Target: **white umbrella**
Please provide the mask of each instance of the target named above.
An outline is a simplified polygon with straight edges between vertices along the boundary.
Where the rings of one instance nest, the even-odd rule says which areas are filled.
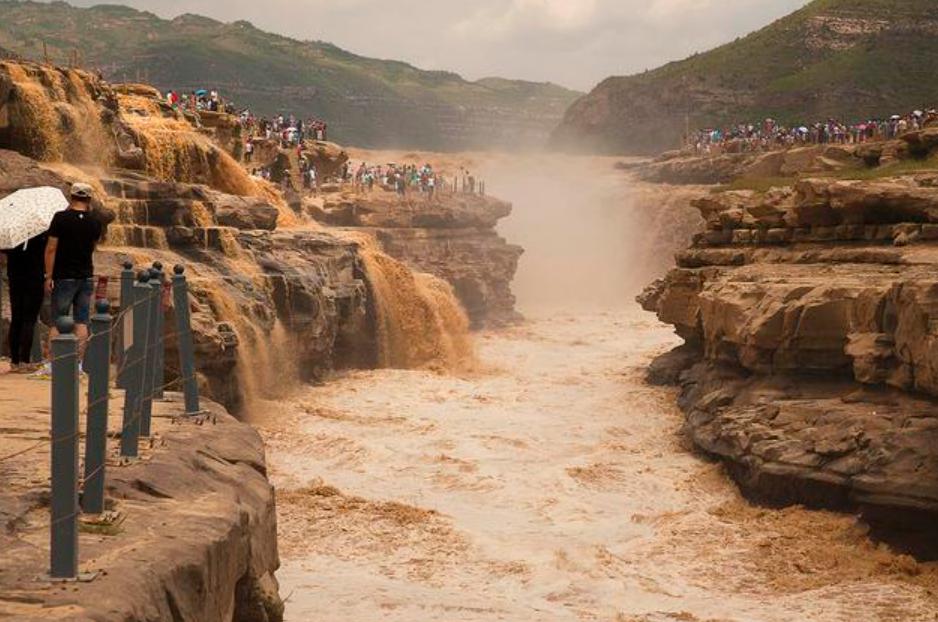
[[[0,200],[0,249],[11,249],[23,244],[30,239],[47,231],[55,214],[67,208],[69,203],[60,189],[52,187],[36,187],[17,191]]]

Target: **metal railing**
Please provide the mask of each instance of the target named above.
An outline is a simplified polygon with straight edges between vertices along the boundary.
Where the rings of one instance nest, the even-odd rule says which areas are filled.
[[[183,266],[177,265],[171,280],[167,280],[157,261],[152,268],[135,273],[132,265],[125,262],[121,277],[120,313],[114,319],[110,314],[110,303],[105,299],[96,300],[83,367],[88,376],[83,479],[83,487],[79,488],[79,410],[80,406],[79,343],[72,317],[60,317],[55,320],[57,334],[51,341],[51,463],[50,580],[73,580],[79,578],[78,523],[80,514],[94,515],[104,513],[112,352],[116,356],[117,374],[116,385],[126,390],[120,430],[119,455],[122,463],[133,462],[138,456],[141,438],[152,437],[152,402],[162,399],[164,389],[176,382],[165,383],[164,373],[166,340],[173,336],[177,341],[184,406],[181,418],[194,418],[202,414],[195,367],[188,286]],[[175,312],[176,329],[168,334],[163,323],[171,302]],[[43,446],[47,441],[42,442],[0,458],[2,462]]]

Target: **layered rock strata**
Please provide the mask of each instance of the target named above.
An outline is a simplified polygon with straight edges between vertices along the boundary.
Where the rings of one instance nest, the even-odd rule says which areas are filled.
[[[808,179],[764,193],[741,191],[705,195],[694,202],[708,225],[678,257],[678,267],[648,288],[639,299],[643,306],[676,328],[687,344],[653,366],[654,380],[680,382],[688,432],[699,447],[724,459],[745,489],[768,500],[861,509],[893,522],[938,513],[938,409],[934,400],[938,390],[938,173],[874,181]]]
[[[494,198],[468,194],[441,194],[432,202],[420,197],[402,201],[391,192],[377,191],[365,195],[332,194],[306,204],[312,216],[321,222],[330,226],[368,231],[374,234],[385,252],[419,271],[435,275],[450,283],[467,312],[474,328],[497,326],[516,320],[515,301],[511,286],[523,249],[508,243],[495,231],[498,221],[510,215],[512,205]]]
[[[276,230],[278,209],[263,199],[226,194],[201,185],[157,181],[137,173],[113,172],[94,181],[103,190],[102,203],[110,221],[105,244],[95,254],[96,271],[110,277],[109,296],[116,305],[119,300],[119,274],[123,263],[130,260],[139,268],[159,260],[166,268],[182,262],[188,269],[198,368],[204,386],[213,397],[237,412],[252,388],[273,383],[277,367],[288,366],[297,381],[317,379],[337,366],[373,359],[373,327],[367,322],[366,291],[357,245],[324,231],[306,228]],[[68,178],[13,152],[0,151],[0,170],[9,171],[2,184],[11,188],[41,184],[66,187]],[[167,370],[172,378],[176,362],[171,338]],[[285,343],[290,343],[288,360],[282,355]]]
[[[247,397],[319,377],[340,366],[375,366],[379,360],[374,292],[361,253],[360,240],[319,224],[309,216],[343,211],[351,203],[356,214],[384,214],[384,222],[322,218],[325,223],[372,229],[400,260],[449,281],[468,308],[477,327],[513,318],[513,300],[509,286],[521,250],[507,244],[494,233],[494,224],[511,210],[506,204],[488,199],[466,197],[430,206],[382,202],[336,185],[326,188],[318,209],[312,211],[284,178],[285,194],[249,173],[239,162],[241,139],[235,118],[223,114],[178,112],[165,104],[153,88],[145,85],[109,85],[90,73],[27,63],[0,62],[0,190],[5,192],[36,185],[66,186],[73,181],[89,182],[96,188],[95,210],[110,226],[96,258],[97,272],[111,278],[110,298],[117,303],[119,266],[129,259],[139,268],[156,260],[168,267],[180,262],[188,266],[198,362],[204,388],[233,411],[240,411]],[[341,167],[348,157],[338,146],[326,143],[307,145],[323,175]],[[292,175],[297,167],[295,151],[261,143],[255,157],[266,162],[283,157],[283,171]]]

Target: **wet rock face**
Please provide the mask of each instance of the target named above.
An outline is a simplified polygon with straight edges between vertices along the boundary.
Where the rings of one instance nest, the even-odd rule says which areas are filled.
[[[810,502],[821,505],[903,508],[935,514],[938,489],[921,480],[938,481],[938,466],[923,440],[938,430],[938,410],[929,396],[938,396],[938,303],[938,187],[934,174],[870,181],[801,180],[792,188],[760,193],[745,191],[709,195],[694,202],[707,223],[690,248],[677,256],[678,267],[645,290],[638,302],[674,327],[697,356],[675,355],[656,364],[665,380],[680,378],[688,431],[698,446],[729,461],[738,480],[754,494],[784,502]]]
[[[916,532],[933,533],[933,518],[938,509],[938,459],[933,449],[938,439],[938,418],[933,400],[886,388],[860,387],[848,377],[834,378],[788,374],[752,375],[710,362],[698,364],[681,376],[681,402],[687,417],[685,428],[697,447],[728,462],[730,471],[745,492],[756,500],[776,504],[795,504],[864,512],[874,525],[909,530],[908,538]],[[915,551],[934,550],[933,543],[915,543]]]
[[[419,196],[405,203],[389,193],[376,193],[369,196],[334,196],[316,204],[307,203],[307,208],[316,219],[335,226],[364,229],[374,233],[386,253],[417,270],[435,275],[449,282],[468,313],[473,328],[501,325],[516,320],[515,300],[510,287],[523,249],[505,241],[495,230],[498,221],[511,213],[511,204],[492,198],[463,194],[444,195],[432,203]]]
[[[508,243],[491,229],[439,229],[429,228],[407,229],[388,228],[376,230],[377,238],[387,253],[417,270],[435,275],[449,282],[466,311],[474,329],[503,325],[517,320],[519,316],[515,309],[515,298],[511,291],[511,286],[522,250]]]
[[[356,245],[325,232],[309,229],[275,231],[278,209],[262,199],[229,195],[201,185],[157,181],[143,175],[125,171],[97,181],[106,195],[96,198],[105,220],[114,220],[95,258],[96,272],[110,277],[109,297],[119,310],[119,275],[123,262],[130,259],[138,270],[158,259],[168,268],[179,262],[187,266],[197,362],[204,391],[236,412],[243,406],[246,388],[240,378],[251,361],[245,358],[245,350],[254,351],[254,365],[285,363],[265,355],[278,348],[269,337],[278,326],[289,349],[289,362],[301,380],[319,378],[337,366],[373,364],[375,347],[365,302],[366,292]],[[0,150],[0,197],[23,187],[50,185],[67,190],[70,180],[37,162],[13,152]],[[178,375],[174,330],[168,329],[167,380]],[[166,325],[174,326],[174,314],[170,314]],[[5,331],[6,319],[0,319],[0,329]],[[4,316],[8,316],[8,303],[3,302]]]
[[[279,210],[262,199],[229,195],[200,185],[154,181],[138,174],[122,174],[101,181],[119,214],[106,246],[99,251],[98,270],[116,275],[124,258],[138,254],[134,247],[150,247],[146,254],[162,260],[165,266],[180,261],[191,268],[188,273],[198,368],[211,395],[237,412],[242,407],[247,389],[245,374],[256,376],[256,384],[266,385],[278,364],[295,367],[300,380],[316,379],[351,357],[345,350],[365,347],[369,333],[366,321],[365,296],[356,245],[321,231],[309,229],[275,230]],[[171,376],[175,372],[176,356],[173,348],[166,356]],[[288,345],[290,351],[281,359],[271,353]],[[274,344],[270,337],[279,329],[283,343]],[[362,335],[362,343],[348,339],[349,335]],[[117,298],[116,282],[111,292]]]
[[[47,186],[58,187],[65,193],[68,189],[68,183],[62,176],[40,166],[39,163],[14,151],[0,149],[0,196],[5,196],[24,187]]]

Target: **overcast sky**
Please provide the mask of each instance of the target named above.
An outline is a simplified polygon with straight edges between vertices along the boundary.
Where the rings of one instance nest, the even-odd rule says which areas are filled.
[[[808,0],[213,0],[109,0],[151,11],[167,19],[188,11],[227,21],[246,19],[261,28],[296,38],[328,41],[358,54],[407,61],[422,68],[454,70],[470,79],[493,76],[553,82],[586,91],[607,76],[634,73],[705,50],[748,33],[806,4]],[[102,1],[72,0],[73,5],[91,6]]]

